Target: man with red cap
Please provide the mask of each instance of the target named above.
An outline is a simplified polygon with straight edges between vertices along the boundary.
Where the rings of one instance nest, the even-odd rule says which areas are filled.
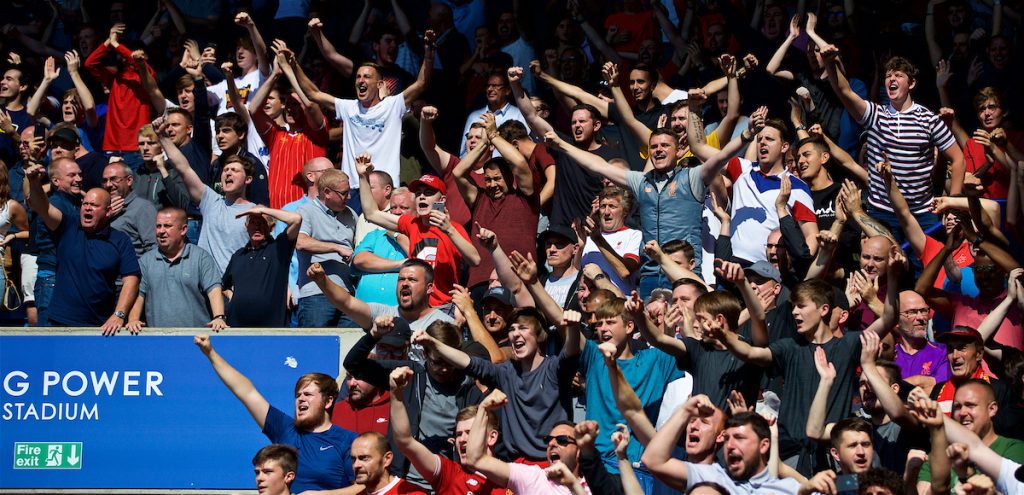
[[[380,210],[370,193],[368,176],[374,169],[370,155],[365,153],[356,157],[356,167],[360,182],[359,192],[365,219],[386,229],[399,232],[409,237],[409,257],[424,260],[434,267],[433,289],[430,295],[429,306],[437,306],[451,301],[450,294],[458,280],[462,262],[465,261],[476,267],[481,259],[479,253],[470,240],[465,229],[457,223],[453,223],[445,205],[447,190],[443,180],[435,176],[425,175],[411,182],[408,187],[414,195],[415,214],[394,215]]]

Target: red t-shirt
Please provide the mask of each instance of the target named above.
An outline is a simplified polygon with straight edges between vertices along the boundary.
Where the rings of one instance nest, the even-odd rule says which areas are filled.
[[[442,179],[445,184],[447,192],[446,199],[446,208],[453,222],[465,227],[469,225],[472,215],[470,209],[466,203],[458,188],[456,179],[453,173],[454,169],[460,161],[460,158],[454,154],[450,154],[447,166],[444,171]],[[475,169],[469,175],[477,186],[482,189],[484,186],[483,175],[474,172],[479,169]]]
[[[434,480],[431,484],[437,495],[466,495],[471,493],[478,495],[503,495],[507,494],[507,489],[494,484],[481,474],[467,472],[462,465],[443,456],[437,455],[439,462],[435,472]]]
[[[617,12],[609,15],[604,24],[606,31],[614,26],[620,34],[628,30],[630,35],[627,41],[612,46],[616,51],[638,53],[644,40],[651,39],[657,40],[657,30],[652,10],[646,10],[641,12],[632,14],[621,12]]]
[[[370,492],[365,489],[360,493],[363,495],[428,495],[428,493],[416,485],[396,477],[386,487],[374,492]]]
[[[347,400],[342,400],[335,403],[332,413],[331,422],[340,427],[359,434],[371,431],[377,432],[386,436],[388,432],[390,415],[390,392],[384,392],[380,398],[365,407],[357,409]]]
[[[539,196],[541,191],[547,182],[545,173],[548,168],[555,166],[555,160],[543,143],[538,143],[528,159],[528,163],[534,178],[534,191],[539,200]],[[551,201],[542,209],[546,214],[550,214]]]
[[[955,262],[961,269],[974,263],[974,258],[972,254],[968,243],[964,242],[953,251],[952,255]],[[926,236],[926,243],[920,258],[923,265],[927,265],[939,252],[943,248],[944,244],[929,236]],[[944,268],[941,268],[935,282],[934,287],[938,289],[942,289],[945,283],[947,277]]]
[[[108,107],[102,149],[106,151],[138,151],[137,133],[140,128],[151,122],[152,106],[142,85],[141,79],[132,60],[131,51],[121,43],[116,49],[102,44],[85,60],[85,67],[105,86],[109,88]],[[104,63],[105,57],[112,51],[116,52],[123,60],[117,73],[111,73]],[[147,64],[146,69],[150,74],[154,74],[152,69]]]
[[[488,250],[482,246],[476,236],[478,230],[476,223],[495,232],[504,252],[508,254],[516,251],[525,256],[529,253],[534,253],[536,249],[536,235],[539,212],[538,194],[527,197],[511,189],[508,195],[496,201],[492,199],[481,190],[478,194],[473,210],[473,224],[470,230],[472,234],[470,238],[480,254],[481,262],[478,266],[470,267],[467,286],[488,281],[491,271],[495,268],[492,256]]]
[[[271,208],[280,209],[286,204],[300,198],[304,193],[302,186],[304,179],[301,174],[303,164],[312,158],[325,157],[329,138],[326,118],[322,123],[320,130],[309,126],[299,132],[293,133],[273,123],[265,127],[255,116],[263,112],[253,112],[260,134],[270,153],[268,185]]]
[[[996,159],[984,174],[980,176],[984,190],[983,197],[990,199],[1006,199],[1008,195],[1008,186],[1010,182],[1010,172]],[[985,148],[972,137],[966,141],[964,149],[964,156],[966,171],[973,174],[976,170],[984,165],[988,160],[985,154]]]
[[[434,269],[433,291],[430,296],[429,302],[430,306],[437,306],[451,302],[450,292],[458,281],[462,262],[462,256],[448,236],[438,228],[428,224],[424,226],[415,216],[406,214],[401,216],[398,221],[398,228],[399,232],[408,236],[410,240],[410,257],[423,260],[431,264]],[[464,239],[469,240],[469,236],[460,224],[453,222],[453,226]]]

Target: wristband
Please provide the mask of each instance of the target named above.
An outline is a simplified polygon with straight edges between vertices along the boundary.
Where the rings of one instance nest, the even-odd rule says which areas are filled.
[[[978,250],[981,243],[982,244],[985,240],[985,235],[979,232],[976,237],[974,241],[970,245],[976,250]]]
[[[226,320],[226,316],[223,314],[219,314],[221,315],[215,315],[211,318],[214,320]]]
[[[806,125],[800,124],[796,126],[795,125],[795,130],[798,131],[806,131],[807,129]]]
[[[745,133],[749,132],[749,129],[742,132],[740,137],[742,142],[748,142],[753,141],[754,137],[753,133],[750,133],[749,138]]]

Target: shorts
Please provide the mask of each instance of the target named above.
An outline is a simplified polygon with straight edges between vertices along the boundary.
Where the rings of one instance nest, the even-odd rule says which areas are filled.
[[[37,256],[23,253],[20,255],[21,271],[21,286],[23,302],[28,305],[34,305],[35,298],[34,295],[37,276]]]

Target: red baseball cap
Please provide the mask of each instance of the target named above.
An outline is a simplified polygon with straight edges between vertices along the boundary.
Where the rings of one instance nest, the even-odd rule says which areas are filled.
[[[443,195],[447,195],[446,186],[443,180],[433,175],[424,175],[418,179],[411,181],[408,186],[410,190],[415,193],[419,187],[423,186],[431,188],[441,192]]]

